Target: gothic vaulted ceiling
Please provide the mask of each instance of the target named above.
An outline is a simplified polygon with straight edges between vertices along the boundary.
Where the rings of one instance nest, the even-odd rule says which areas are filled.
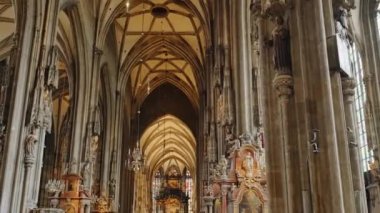
[[[200,86],[201,74],[204,65],[206,45],[206,35],[205,8],[204,1],[196,0],[129,0],[125,7],[125,11],[115,20],[115,25],[116,38],[119,48],[118,53],[119,55],[120,71],[127,72],[130,78],[132,87],[132,94],[137,100],[140,96],[145,97],[151,90],[156,88],[163,83],[171,83],[183,91],[191,100],[197,100]]]
[[[11,0],[0,0],[0,26],[1,24],[0,31],[0,51],[0,55],[1,57],[2,51],[9,49],[3,47],[10,46],[8,45],[12,40],[12,36],[11,36],[15,30],[15,15]]]
[[[196,146],[195,139],[190,129],[182,121],[175,117],[170,115],[166,115],[158,119],[154,122],[146,129],[141,138],[141,147],[145,157],[145,163],[149,166],[151,173],[161,167],[165,170],[171,166],[174,165],[182,170],[186,166],[193,174],[196,161],[195,148]]]

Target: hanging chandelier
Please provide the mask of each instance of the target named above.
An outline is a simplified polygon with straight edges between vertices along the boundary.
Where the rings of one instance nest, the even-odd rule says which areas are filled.
[[[132,153],[130,149],[128,151],[128,169],[131,171],[135,172],[139,171],[143,168],[144,164],[143,154],[140,147],[140,141],[139,126],[140,114],[140,110],[138,110],[137,113],[137,139],[136,146],[133,150]]]

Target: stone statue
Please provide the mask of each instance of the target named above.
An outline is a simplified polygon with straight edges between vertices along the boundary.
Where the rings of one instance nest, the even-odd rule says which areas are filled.
[[[254,162],[253,159],[251,152],[248,152],[244,159],[242,166],[242,167],[245,171],[246,172],[245,175],[246,177],[251,178],[253,177]]]
[[[44,90],[43,97],[43,114],[44,112],[43,119],[43,124],[46,129],[46,131],[50,133],[52,124],[52,101],[51,92],[49,89],[45,88]]]
[[[116,189],[116,181],[113,177],[109,182],[109,196],[113,198],[115,197]]]
[[[36,130],[33,126],[33,128],[27,137],[26,136],[25,143],[25,156],[28,157],[34,157],[34,151],[35,145],[38,140],[38,137],[36,133]]]
[[[229,146],[230,144],[230,147],[228,151],[228,154],[230,154],[234,152],[234,151],[239,149],[240,147],[240,140],[236,138],[231,140],[230,139],[227,143]]]
[[[355,135],[353,131],[350,127],[347,127],[347,134],[349,145],[353,146],[355,147],[359,145],[355,142]]]
[[[53,208],[57,208],[58,204],[59,204],[59,200],[58,198],[60,193],[64,190],[65,186],[64,182],[63,182],[59,180],[48,180],[48,182],[45,186],[46,189],[49,194],[53,196],[53,199],[50,200],[50,207]]]
[[[336,31],[341,38],[351,42],[352,40],[351,36],[349,35],[348,30],[349,27],[347,18],[348,14],[347,10],[341,6],[339,6],[334,8],[334,17],[336,25],[335,24]]]
[[[58,70],[56,67],[56,63],[58,52],[58,48],[55,46],[53,46],[50,51],[49,58],[49,69],[47,81],[47,84],[49,88],[58,88],[59,75],[59,71]]]
[[[376,158],[373,162],[369,164],[370,170],[371,175],[374,180],[375,181],[380,182],[380,169],[379,162]]]
[[[225,95],[221,94],[218,96],[217,103],[217,121],[218,123],[222,123],[225,117],[225,111],[224,96]]]
[[[83,185],[85,190],[90,190],[91,176],[91,163],[88,161],[87,160],[83,166],[82,174],[83,180]]]
[[[227,170],[228,162],[227,160],[223,155],[220,160],[218,165],[219,167],[219,172],[222,178],[226,178],[227,176]]]
[[[284,19],[280,16],[275,17],[276,22],[276,26],[272,32],[272,39],[273,40],[269,41],[269,45],[273,46],[273,53],[274,67],[277,73],[282,74],[291,74],[291,62],[290,39],[290,35],[289,31],[284,25]]]
[[[93,135],[92,137],[91,135],[91,139],[90,150],[91,154],[90,154],[93,159],[97,158],[96,157],[98,147],[98,143],[99,137],[98,135]]]

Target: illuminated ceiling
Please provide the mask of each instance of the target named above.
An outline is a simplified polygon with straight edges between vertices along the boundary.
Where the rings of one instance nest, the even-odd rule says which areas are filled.
[[[10,0],[0,0],[0,26],[1,24],[0,31],[0,49],[11,42],[12,40],[12,36],[11,36],[15,30],[15,18],[14,9]]]
[[[205,6],[203,1],[195,0],[130,0],[130,4],[123,14],[115,20],[115,26],[116,38],[119,49],[119,67],[122,72],[128,71],[130,77],[132,88],[132,93],[135,99],[142,99],[152,90],[164,83],[171,83],[180,89],[192,100],[198,100],[201,76],[200,73],[203,69],[206,47],[206,41]]]
[[[195,150],[196,144],[195,139],[190,129],[182,121],[175,117],[170,115],[166,115],[158,119],[150,124],[143,134],[140,141],[142,150],[145,157],[145,163],[150,169],[150,173],[161,167],[166,171],[170,166],[174,165],[183,170],[184,167],[187,167],[191,173],[194,173],[196,163]]]

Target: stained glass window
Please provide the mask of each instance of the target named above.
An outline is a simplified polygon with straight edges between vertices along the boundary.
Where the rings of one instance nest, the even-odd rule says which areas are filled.
[[[185,190],[185,192],[186,194],[189,198],[188,202],[189,212],[193,212],[192,205],[193,186],[193,181],[189,170],[186,170],[185,187],[186,192]]]

